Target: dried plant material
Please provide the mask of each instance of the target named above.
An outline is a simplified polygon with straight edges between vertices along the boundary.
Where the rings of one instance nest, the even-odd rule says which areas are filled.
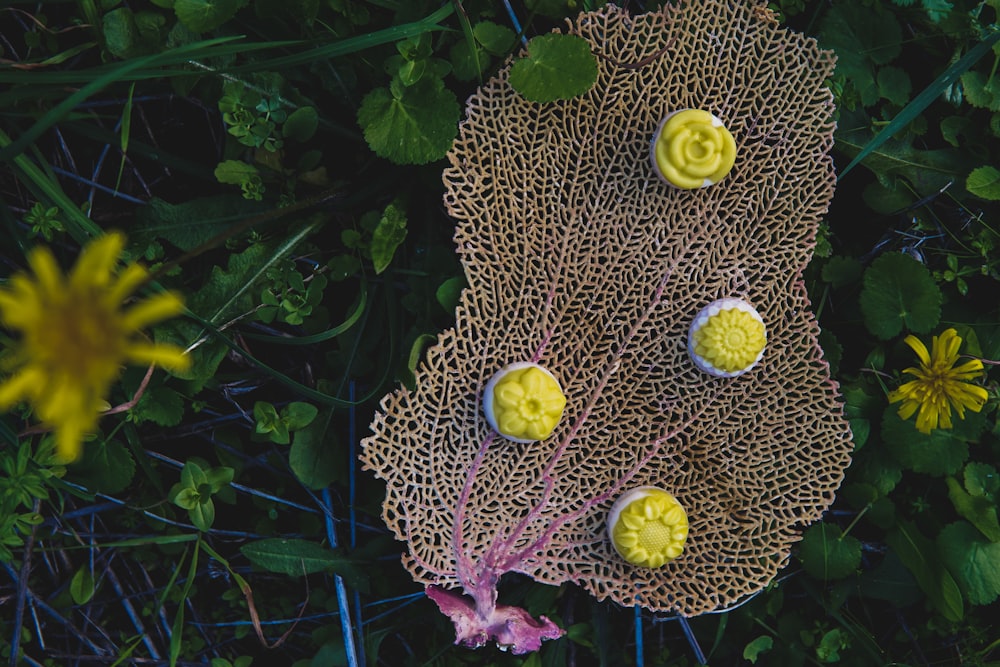
[[[388,485],[383,517],[398,539],[408,542],[405,565],[455,623],[462,643],[479,646],[491,638],[524,653],[559,631],[545,618],[533,622],[523,611],[497,605],[496,583],[507,572],[521,572],[543,583],[575,582],[600,599],[691,616],[730,605],[765,586],[785,563],[802,527],[822,515],[842,479],[851,447],[849,430],[817,341],[818,331],[800,275],[811,255],[818,223],[833,194],[831,93],[822,85],[833,69],[833,57],[810,39],[776,28],[753,3],[692,0],[635,18],[613,6],[581,16],[568,30],[586,39],[600,62],[597,83],[583,97],[542,105],[527,101],[510,88],[504,70],[472,97],[444,176],[448,211],[457,219],[456,243],[468,277],[453,330],[444,331],[416,375],[416,390],[401,389],[384,398],[361,458]],[[737,142],[735,165],[724,181],[708,189],[678,190],[659,181],[649,161],[650,139],[664,116],[683,107],[705,109],[723,120]],[[541,363],[559,380],[568,401],[554,435],[538,443],[511,443],[491,430],[479,406],[485,385],[496,371],[516,361]],[[638,486],[659,486],[675,496],[690,518],[684,552],[658,569],[631,565],[613,551],[604,522],[616,497]],[[713,300],[733,296],[753,304],[767,326],[767,346],[760,363],[738,378],[713,378],[697,369],[686,352],[688,328],[698,311]]]

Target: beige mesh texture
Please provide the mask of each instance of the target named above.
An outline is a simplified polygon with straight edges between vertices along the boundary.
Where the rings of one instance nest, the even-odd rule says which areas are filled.
[[[581,16],[567,28],[590,42],[600,64],[596,85],[580,98],[541,105],[527,101],[509,87],[506,68],[471,97],[444,175],[447,209],[457,222],[455,241],[469,282],[457,310],[455,328],[442,333],[416,375],[416,391],[400,389],[384,398],[362,452],[363,463],[388,485],[383,519],[408,549],[403,562],[418,582],[463,589],[480,602],[502,574],[516,570],[548,584],[576,582],[597,598],[690,616],[728,606],[765,586],[785,563],[803,527],[827,509],[849,463],[850,433],[821,351],[801,272],[811,257],[817,226],[834,192],[832,97],[823,84],[833,69],[833,56],[805,37],[780,29],[763,7],[746,2],[690,1],[637,17],[613,6]],[[679,191],[659,182],[647,158],[652,135],[663,115],[682,108],[703,108],[722,118],[738,142],[736,166],[721,183],[703,190]],[[569,399],[563,420],[548,441],[517,445],[492,434],[480,409],[481,391],[496,369],[518,361],[537,361],[558,377]],[[658,570],[633,567],[617,556],[606,538],[605,514],[620,492],[641,485],[661,486],[679,499],[690,517],[690,535],[683,555]],[[686,354],[687,327],[701,306],[730,295],[753,303],[766,323],[769,343],[760,365],[737,379],[715,379],[696,370]]]

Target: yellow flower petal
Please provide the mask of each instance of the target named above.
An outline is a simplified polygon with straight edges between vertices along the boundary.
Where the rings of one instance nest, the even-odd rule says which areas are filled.
[[[121,302],[146,279],[147,272],[136,265],[128,265],[115,277],[116,266],[125,242],[123,235],[114,233],[96,239],[83,249],[68,277],[62,273],[50,251],[40,246],[30,251],[27,260],[34,275],[15,274],[0,291],[0,319],[8,328],[20,334],[5,362],[11,376],[0,384],[0,409],[21,401],[29,403],[39,421],[55,431],[57,448],[64,460],[73,460],[80,455],[83,437],[97,427],[100,412],[123,366],[128,363],[158,363],[176,370],[186,368],[191,362],[178,347],[149,343],[140,328],[179,313],[182,305],[177,294],[165,293],[135,304],[125,312]]]
[[[933,338],[930,352],[916,336],[907,336],[905,341],[916,353],[920,362],[919,367],[905,368],[903,372],[915,378],[890,392],[887,397],[889,403],[903,402],[898,411],[900,417],[905,420],[917,414],[915,425],[918,431],[929,434],[935,428],[949,429],[953,427],[952,414],[953,409],[959,419],[964,419],[966,409],[979,412],[988,398],[988,393],[984,388],[968,382],[983,375],[983,360],[973,359],[957,365],[962,341],[955,329],[949,328]]]

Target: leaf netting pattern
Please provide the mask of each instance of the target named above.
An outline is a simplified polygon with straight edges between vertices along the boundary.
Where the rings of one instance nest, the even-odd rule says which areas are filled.
[[[568,29],[589,41],[599,61],[598,81],[584,97],[542,105],[525,101],[509,86],[505,69],[471,97],[444,176],[447,208],[458,224],[455,239],[469,282],[457,310],[456,328],[443,332],[416,376],[416,390],[400,389],[384,398],[362,450],[363,463],[388,484],[383,519],[409,550],[403,561],[418,582],[475,590],[512,570],[544,583],[576,582],[598,598],[691,616],[729,605],[765,586],[784,564],[803,526],[818,518],[831,502],[849,461],[850,432],[820,348],[801,273],[811,256],[817,225],[834,194],[832,99],[822,82],[833,70],[833,56],[808,39],[777,27],[760,5],[744,2],[694,0],[635,17],[613,6],[580,16]],[[668,111],[703,108],[722,118],[738,143],[736,166],[721,183],[703,190],[675,190],[659,181],[648,160],[650,138]],[[536,361],[558,377],[568,398],[563,421],[549,440],[518,445],[493,435],[480,409],[481,391],[496,369],[519,361]],[[681,557],[656,570],[631,566],[616,555],[605,534],[605,514],[620,492],[641,485],[660,486],[679,499],[690,519],[690,536]],[[700,307],[726,296],[739,296],[755,306],[767,325],[768,347],[758,367],[735,379],[714,378],[697,371],[685,352],[687,328]]]

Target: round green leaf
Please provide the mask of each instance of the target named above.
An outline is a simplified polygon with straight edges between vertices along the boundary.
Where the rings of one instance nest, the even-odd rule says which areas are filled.
[[[440,79],[425,77],[414,85],[393,91],[387,88],[379,88],[372,91],[365,97],[358,112],[358,121],[364,132],[365,139],[376,154],[398,164],[424,164],[442,158],[450,148],[456,135],[460,109],[454,93],[444,87]]]
[[[83,605],[90,601],[94,594],[95,590],[95,582],[93,574],[87,565],[83,565],[73,576],[70,583],[70,593],[73,600],[77,605]]]
[[[312,138],[318,127],[318,114],[315,108],[308,106],[298,109],[289,115],[282,127],[282,132],[283,136],[292,140],[303,143]]]
[[[474,35],[476,39],[483,47],[487,51],[491,54],[498,56],[503,56],[511,50],[516,42],[516,37],[514,32],[508,28],[489,21],[483,21],[476,24],[473,30]]]
[[[887,253],[876,259],[864,274],[860,303],[866,326],[877,337],[884,340],[894,337],[905,329],[917,333],[926,333],[938,324],[941,312],[942,294],[926,267],[910,257],[900,253]]]
[[[596,81],[597,73],[596,57],[591,53],[589,43],[579,36],[552,33],[533,38],[528,45],[528,56],[515,62],[510,71],[509,81],[512,87],[529,100],[542,103],[549,102],[559,99],[569,99],[587,92]]]
[[[856,538],[844,535],[837,525],[820,522],[809,528],[804,535],[799,550],[799,557],[806,572],[817,578],[825,580],[844,578],[854,573],[860,564],[861,554],[861,543]]]

